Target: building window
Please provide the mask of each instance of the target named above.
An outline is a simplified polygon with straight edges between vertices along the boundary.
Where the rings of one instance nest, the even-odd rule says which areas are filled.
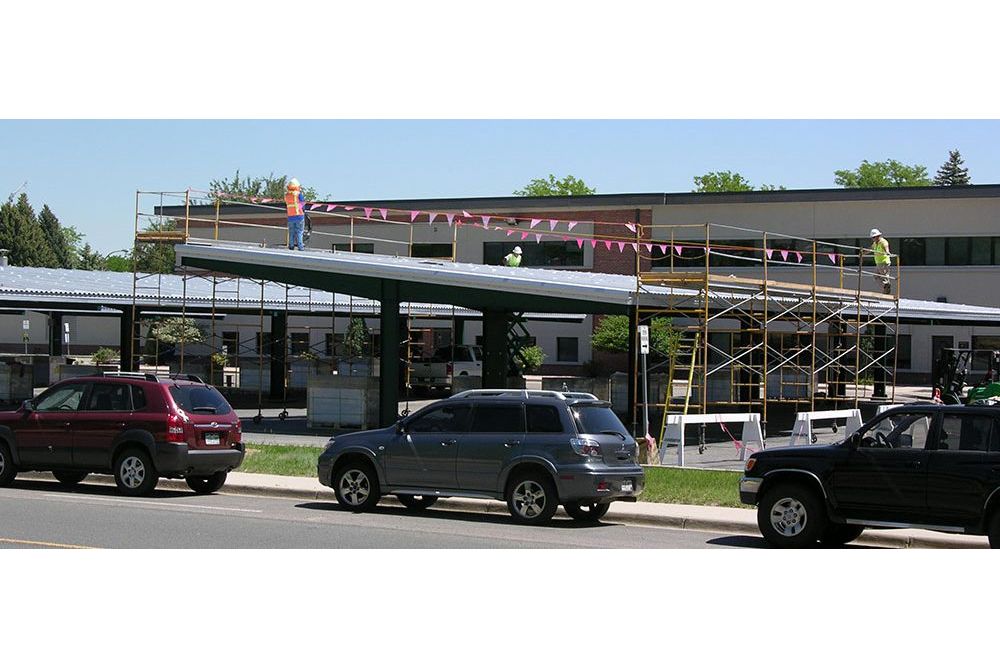
[[[290,353],[294,355],[300,355],[309,351],[309,332],[296,332],[289,335],[290,343]]]
[[[523,252],[521,266],[565,266],[582,267],[584,263],[584,251],[575,241],[544,241],[539,243],[533,242],[485,242],[483,246],[483,263],[487,265],[500,265],[506,255],[513,251],[516,246],[520,246]]]
[[[925,264],[928,266],[942,266],[946,264],[945,239],[941,238],[929,238],[925,240],[926,246],[926,255]]]
[[[992,264],[992,247],[993,245],[989,239],[970,239],[971,248],[970,255],[970,260],[969,264],[974,265],[988,265]]]
[[[411,257],[428,258],[451,259],[453,255],[451,243],[413,243],[411,250]]]
[[[239,348],[239,331],[225,331],[222,335],[222,346],[223,344],[225,354],[232,356],[238,356],[240,351]]]
[[[912,339],[910,334],[900,334],[898,337],[896,352],[896,365],[897,369],[910,369],[912,365],[911,358]]]
[[[349,243],[336,243],[332,244],[332,250],[338,252],[351,252],[373,254],[374,252],[374,243],[354,243],[352,249],[352,244],[348,242]]]
[[[579,362],[579,339],[576,337],[557,337],[557,362]]]
[[[922,238],[904,238],[900,240],[900,248],[899,252],[902,266],[923,266],[926,261],[926,240]]]
[[[970,264],[969,245],[969,237],[945,238],[945,250],[946,262],[948,266],[962,266]]]

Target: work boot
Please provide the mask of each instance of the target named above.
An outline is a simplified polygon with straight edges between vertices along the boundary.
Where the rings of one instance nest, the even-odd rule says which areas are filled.
[[[883,284],[883,293],[887,295],[891,295],[891,288],[890,284],[885,283],[887,284]]]

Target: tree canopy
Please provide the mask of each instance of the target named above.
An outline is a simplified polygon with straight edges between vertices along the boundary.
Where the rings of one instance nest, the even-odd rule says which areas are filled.
[[[268,198],[280,200],[284,197],[286,186],[289,179],[287,175],[276,176],[272,173],[267,176],[257,177],[241,177],[238,169],[234,177],[230,179],[212,180],[210,184],[210,190],[214,193],[223,193],[228,196],[234,196],[242,198]],[[303,185],[302,192],[307,201],[317,201],[318,193],[314,188]]]
[[[933,182],[934,186],[944,186],[967,185],[971,183],[968,172],[968,169],[964,167],[964,161],[961,157],[960,153],[957,149],[949,151],[949,158],[938,170]]]
[[[550,173],[546,179],[537,178],[532,180],[522,189],[513,191],[514,196],[564,196],[587,195],[596,194],[596,189],[588,186],[584,181],[569,174],[560,180]]]
[[[632,335],[632,329],[630,318],[624,315],[603,316],[594,330],[592,340],[592,347],[597,350],[612,352],[627,352],[629,348],[629,340]],[[653,354],[662,357],[667,357],[676,349],[681,337],[681,331],[673,329],[671,318],[653,318],[650,324],[650,349]]]
[[[926,167],[918,164],[908,165],[893,159],[880,162],[870,162],[866,160],[855,170],[835,170],[835,182],[839,185],[846,188],[868,188],[915,187],[932,185],[931,181],[928,176]]]
[[[755,190],[754,186],[739,173],[727,171],[709,172],[700,176],[693,177],[695,185],[693,192],[739,192]],[[784,190],[785,186],[776,186],[772,184],[762,184],[757,190],[765,191],[774,190]]]

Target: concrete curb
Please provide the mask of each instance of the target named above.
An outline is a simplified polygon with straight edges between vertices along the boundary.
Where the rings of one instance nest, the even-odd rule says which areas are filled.
[[[606,516],[606,520],[624,523],[696,531],[725,532],[754,536],[760,535],[755,521],[746,521],[645,513],[628,509],[629,503],[618,503]],[[980,548],[989,546],[969,543],[966,536],[954,538],[947,534],[915,535],[899,530],[868,529],[855,543],[862,545],[901,548]],[[336,503],[334,491],[319,491],[226,482],[223,493],[258,496],[279,497],[307,500],[320,500]],[[461,499],[440,499],[435,505],[435,509],[507,515],[508,511],[506,503],[495,500]],[[191,491],[184,480],[160,479],[157,489]],[[50,474],[32,472],[19,474],[18,479],[50,482],[54,481]],[[86,480],[113,487],[114,481],[111,475],[93,474]],[[393,496],[382,498],[380,503],[391,507],[403,507]]]

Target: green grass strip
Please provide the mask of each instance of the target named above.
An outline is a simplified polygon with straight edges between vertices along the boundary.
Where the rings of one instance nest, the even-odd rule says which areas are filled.
[[[257,473],[277,475],[313,477],[317,476],[317,460],[323,449],[305,446],[267,445],[251,443],[246,443],[246,454],[243,463],[237,471],[248,473]]]

